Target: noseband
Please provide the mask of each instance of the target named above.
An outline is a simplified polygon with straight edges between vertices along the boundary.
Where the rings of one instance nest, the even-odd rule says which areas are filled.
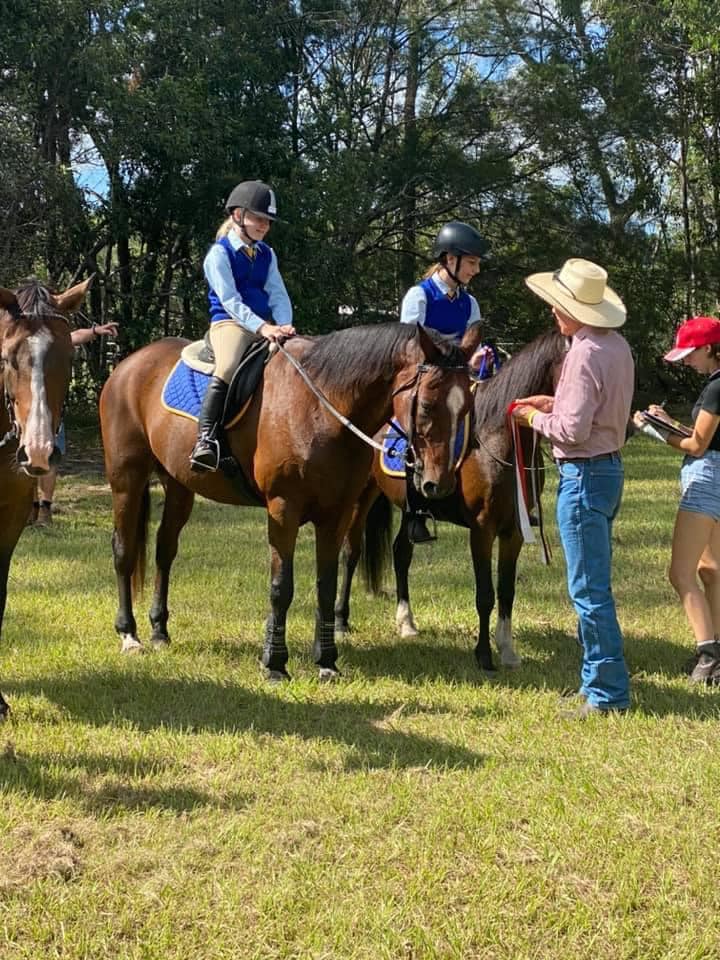
[[[20,429],[15,416],[14,405],[5,385],[3,383],[3,389],[5,404],[7,409],[10,422],[10,428],[0,440],[0,449],[13,440],[19,440],[20,436]]]
[[[413,388],[410,404],[410,413],[407,433],[398,422],[392,423],[393,430],[401,436],[406,442],[405,458],[406,472],[409,477],[412,472],[421,472],[422,464],[415,447],[416,421],[419,387],[423,374],[435,369],[440,369],[452,371],[463,371],[467,373],[467,364],[460,365],[437,363],[418,363],[415,375],[411,380],[397,388],[393,393],[393,398],[403,391]]]

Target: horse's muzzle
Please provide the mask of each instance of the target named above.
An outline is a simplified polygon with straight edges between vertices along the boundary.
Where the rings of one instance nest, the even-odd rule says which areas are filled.
[[[35,478],[44,476],[48,474],[51,468],[57,466],[62,458],[62,453],[58,447],[54,446],[53,450],[46,464],[39,462],[32,463],[24,445],[22,445],[17,449],[16,459],[18,466],[29,476]]]
[[[451,495],[455,491],[456,485],[456,478],[454,473],[447,478],[446,482],[442,483],[424,479],[422,471],[417,471],[413,473],[413,481],[416,491],[429,500],[441,499]]]

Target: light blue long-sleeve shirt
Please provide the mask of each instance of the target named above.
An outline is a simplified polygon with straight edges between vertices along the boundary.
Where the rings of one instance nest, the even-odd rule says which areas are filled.
[[[425,290],[418,284],[409,288],[402,302],[400,318],[400,322],[425,325],[427,308],[427,302]],[[480,322],[482,318],[478,302],[474,296],[468,294],[471,304],[471,312],[467,323],[467,327]],[[443,294],[447,295],[451,290],[450,286],[443,281],[437,274],[432,275],[431,280]]]
[[[214,243],[206,255],[203,266],[206,279],[231,317],[240,325],[255,334],[265,321],[251,310],[244,302],[236,287],[227,253],[220,244]],[[264,288],[268,295],[273,322],[278,325],[292,324],[292,305],[278,267],[275,252],[271,249],[271,260]],[[236,230],[232,229],[228,234],[228,240],[235,250],[246,246]]]

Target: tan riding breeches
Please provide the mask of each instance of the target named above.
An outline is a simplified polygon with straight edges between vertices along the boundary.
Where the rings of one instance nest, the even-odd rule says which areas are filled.
[[[260,335],[254,334],[242,327],[232,320],[222,320],[211,324],[209,334],[210,342],[215,355],[215,364],[214,375],[228,384],[243,354],[252,342],[258,340]]]

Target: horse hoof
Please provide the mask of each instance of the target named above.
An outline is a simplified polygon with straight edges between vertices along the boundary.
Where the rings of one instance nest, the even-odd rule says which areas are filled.
[[[121,653],[124,654],[134,655],[135,654],[144,653],[144,649],[141,643],[137,638],[128,635],[122,636]]]
[[[332,683],[337,681],[342,675],[340,671],[336,668],[323,667],[319,669],[319,681],[322,683]]]
[[[165,636],[159,636],[151,638],[152,647],[158,651],[166,650],[170,645],[170,641],[169,637]]]
[[[414,624],[404,623],[399,626],[399,633],[401,638],[404,639],[413,638],[419,635],[419,631]]]
[[[478,658],[476,658],[477,665],[480,671],[489,676],[498,676],[498,670],[493,660],[485,660]]]
[[[522,659],[519,657],[512,657],[514,658],[501,659],[502,666],[508,669],[512,670],[519,669],[522,664]]]
[[[286,670],[269,669],[263,667],[262,670],[266,680],[273,685],[291,681],[291,677]]]

